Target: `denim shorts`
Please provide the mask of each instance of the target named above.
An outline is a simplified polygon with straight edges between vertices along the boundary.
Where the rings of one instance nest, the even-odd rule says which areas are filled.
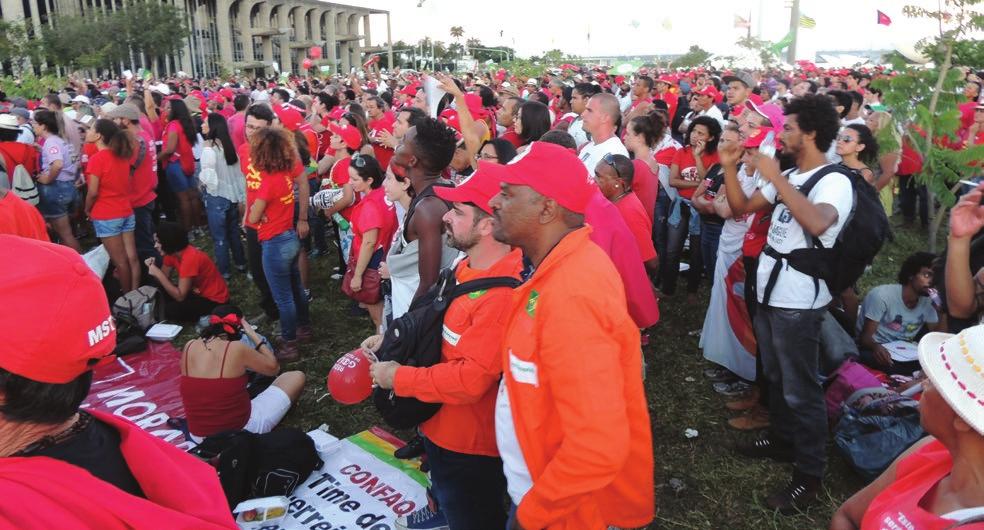
[[[38,184],[39,196],[40,201],[38,207],[40,211],[45,219],[55,219],[66,216],[72,208],[74,203],[78,200],[79,196],[77,189],[72,181],[56,181],[49,184]]]
[[[126,217],[104,220],[94,220],[92,221],[97,237],[102,238],[117,236],[125,232],[134,232],[136,224],[135,215],[132,214]]]
[[[165,171],[167,181],[173,192],[177,193],[186,191],[194,187],[194,175],[190,176],[184,173],[179,161],[172,161],[167,164]]]

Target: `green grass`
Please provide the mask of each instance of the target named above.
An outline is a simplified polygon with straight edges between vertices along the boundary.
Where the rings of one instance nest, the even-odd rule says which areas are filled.
[[[731,451],[735,442],[745,436],[727,427],[727,419],[733,415],[723,407],[724,399],[715,393],[700,373],[711,364],[703,360],[697,346],[698,338],[687,333],[702,327],[709,287],[704,283],[700,304],[688,307],[682,295],[661,302],[662,321],[651,334],[650,345],[645,348],[648,370],[645,384],[653,427],[656,476],[657,519],[649,528],[672,529],[825,529],[839,504],[864,484],[828,444],[829,466],[821,501],[801,515],[783,517],[763,507],[766,494],[789,478],[791,466],[740,458]],[[284,368],[303,370],[309,379],[299,403],[286,417],[285,424],[307,430],[327,423],[332,433],[340,438],[383,423],[370,403],[346,407],[326,396],[325,376],[337,358],[355,347],[372,332],[368,317],[350,317],[348,299],[341,294],[338,282],[328,278],[338,260],[332,256],[311,261],[311,286],[316,296],[311,308],[316,340],[305,348],[303,358]],[[894,242],[887,243],[868,274],[861,281],[863,291],[880,284],[893,282],[902,261],[908,254],[925,248],[925,233],[897,229]],[[229,289],[248,316],[259,313],[255,289],[243,275],[235,275]],[[672,478],[683,482],[685,488],[676,493],[668,484]],[[697,429],[699,436],[688,440],[683,431],[689,428]],[[175,345],[191,338],[194,330],[187,328]],[[260,326],[269,336],[270,326]]]

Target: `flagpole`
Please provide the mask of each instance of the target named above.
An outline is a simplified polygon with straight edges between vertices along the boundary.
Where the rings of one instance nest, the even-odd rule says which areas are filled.
[[[792,40],[788,48],[788,53],[787,57],[789,64],[795,64],[798,36],[798,32],[800,17],[800,0],[792,0],[791,14],[790,19],[790,32],[792,36]]]
[[[750,40],[752,36],[752,32],[751,28],[752,24],[752,11],[753,10],[749,9],[749,13],[747,29],[747,38]]]

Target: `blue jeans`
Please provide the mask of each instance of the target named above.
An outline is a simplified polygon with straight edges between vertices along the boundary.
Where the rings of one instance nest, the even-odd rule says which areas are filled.
[[[439,507],[446,517],[451,530],[462,530],[501,529],[507,520],[503,502],[506,489],[506,483],[501,458],[460,453],[442,448],[424,437],[424,445],[430,467],[432,485],[431,492],[436,499]]]
[[[203,197],[208,223],[209,230],[213,240],[217,268],[224,277],[228,277],[231,273],[230,266],[230,251],[235,265],[242,270],[246,265],[246,258],[239,232],[239,218],[237,205],[224,198],[211,195],[206,192]]]
[[[38,209],[46,220],[57,219],[68,215],[73,208],[74,204],[79,200],[79,192],[72,181],[57,181],[47,184],[38,183],[39,199]]]
[[[134,234],[137,252],[141,261],[151,257],[160,262],[161,258],[155,247],[154,235],[156,231],[154,223],[154,212],[157,201],[153,200],[143,206],[134,208],[135,223],[136,223]]]
[[[92,220],[93,227],[98,238],[104,238],[118,236],[125,232],[133,232],[135,229],[135,216],[131,213],[129,216],[105,220]]]
[[[179,161],[172,161],[167,164],[165,168],[165,176],[169,186],[173,192],[178,193],[186,191],[194,187],[194,175],[189,175],[184,172]]]
[[[717,280],[714,276],[719,239],[723,228],[723,224],[708,223],[701,221],[701,256],[703,261],[705,276],[710,279],[712,283]]]
[[[667,221],[670,211],[671,201],[665,189],[660,185],[655,206],[655,210],[653,226],[653,242],[658,255],[659,265],[659,269],[655,281],[656,285],[660,285],[662,276],[665,272],[668,262],[667,243],[668,237],[668,226]]]
[[[296,340],[297,325],[306,326],[310,324],[309,308],[301,284],[298,263],[300,244],[295,230],[288,230],[270,239],[260,242],[262,249],[262,266],[275,303],[279,311],[282,338],[289,341]]]

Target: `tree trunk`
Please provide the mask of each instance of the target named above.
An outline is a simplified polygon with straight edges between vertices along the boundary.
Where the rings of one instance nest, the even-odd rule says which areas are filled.
[[[929,214],[933,221],[930,224],[930,232],[928,235],[929,251],[935,253],[937,250],[937,234],[943,218],[946,208],[942,206],[939,211],[935,211],[935,196],[931,189],[927,189],[927,206],[929,210]],[[935,117],[939,96],[942,91],[946,76],[952,64],[953,41],[949,41],[946,46],[945,54],[943,63],[940,68],[939,76],[932,95],[929,108],[929,115]],[[928,142],[927,153],[934,148],[934,133],[933,122],[930,121],[927,128],[927,138]]]

